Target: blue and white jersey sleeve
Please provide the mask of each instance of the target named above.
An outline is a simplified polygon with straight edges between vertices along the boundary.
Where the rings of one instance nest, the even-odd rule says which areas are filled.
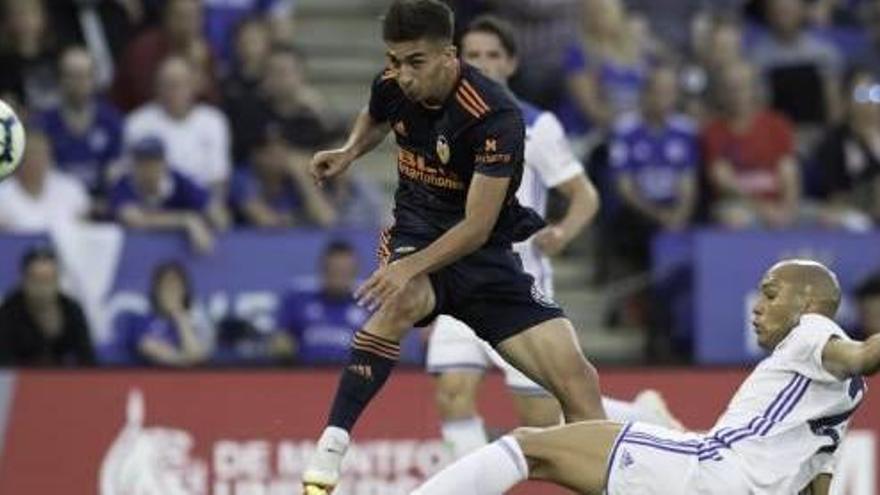
[[[779,359],[782,365],[812,380],[820,382],[838,382],[841,381],[825,369],[822,363],[822,356],[824,348],[828,341],[833,338],[850,339],[845,333],[833,320],[817,314],[807,314],[802,317],[800,322],[780,344],[774,352],[774,358]]]
[[[526,166],[534,169],[542,182],[547,188],[553,188],[585,172],[583,166],[575,156],[565,135],[562,125],[554,115],[548,112],[542,112],[527,132],[528,137],[527,141],[525,162]]]

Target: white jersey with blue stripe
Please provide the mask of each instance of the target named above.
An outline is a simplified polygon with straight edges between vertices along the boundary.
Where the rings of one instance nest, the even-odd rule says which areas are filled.
[[[572,151],[565,135],[562,125],[552,113],[541,110],[527,103],[519,101],[526,128],[526,140],[524,154],[525,165],[520,186],[517,192],[517,198],[522,205],[533,209],[543,217],[546,213],[546,206],[548,191],[584,172],[584,168]],[[552,286],[549,260],[533,246],[531,240],[518,244],[513,248],[520,254],[526,271],[533,275],[541,288],[548,296],[552,296]]]
[[[763,360],[743,383],[714,427],[699,448],[700,461],[710,462],[722,460],[735,462],[753,494],[794,494],[801,490],[820,474],[832,472],[839,445],[844,436],[851,417],[864,397],[865,384],[861,376],[839,381],[822,366],[822,354],[825,344],[832,338],[849,339],[843,330],[832,320],[817,314],[803,315],[799,323],[768,357]]]

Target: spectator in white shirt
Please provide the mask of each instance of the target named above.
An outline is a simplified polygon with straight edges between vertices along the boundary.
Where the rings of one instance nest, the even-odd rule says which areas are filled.
[[[148,136],[158,136],[165,144],[169,165],[175,170],[188,176],[201,186],[211,190],[213,201],[223,204],[231,169],[229,127],[225,115],[218,109],[210,105],[196,102],[196,76],[189,62],[178,56],[170,56],[163,61],[158,72],[156,82],[156,99],[134,111],[126,121],[125,138],[127,144]]]
[[[90,201],[87,191],[81,182],[75,178],[54,169],[51,145],[47,136],[41,127],[29,123],[27,127],[27,142],[21,167],[15,175],[0,184],[0,230],[22,233],[43,233],[67,223],[79,221],[86,217],[90,209]]]

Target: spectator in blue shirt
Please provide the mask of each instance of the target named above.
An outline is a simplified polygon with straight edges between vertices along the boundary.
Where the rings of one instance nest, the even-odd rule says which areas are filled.
[[[658,67],[650,73],[639,112],[621,117],[613,128],[610,158],[615,187],[621,201],[613,223],[619,249],[630,256],[639,268],[647,268],[650,238],[659,230],[680,230],[686,228],[693,212],[695,201],[696,166],[698,162],[697,131],[691,120],[675,111],[678,96],[676,71],[670,67]]]
[[[316,290],[292,290],[283,297],[279,307],[276,324],[280,331],[275,347],[285,350],[298,363],[307,364],[347,363],[351,339],[356,331],[363,325],[369,315],[366,310],[357,305],[353,297],[358,268],[358,261],[352,247],[345,242],[332,242],[325,250],[321,259],[321,286]]]
[[[193,291],[187,272],[181,264],[174,262],[167,262],[159,265],[154,269],[149,293],[150,311],[143,315],[130,314],[123,324],[121,337],[125,348],[132,361],[142,364],[176,367],[188,367],[205,362],[209,355],[207,347],[201,334],[206,333],[204,328],[200,328],[200,323],[193,309]]]
[[[127,227],[154,230],[182,230],[187,234],[194,247],[200,252],[210,251],[213,245],[213,234],[208,224],[210,193],[182,174],[169,168],[166,162],[164,146],[159,138],[147,137],[135,142],[130,149],[132,164],[131,172],[121,177],[112,188],[109,197],[111,210],[115,218]]]
[[[563,65],[568,92],[557,112],[568,134],[580,136],[592,131],[605,131],[619,115],[637,109],[650,59],[648,47],[642,46],[631,19],[620,0],[584,2],[584,40],[568,47],[563,55]]]
[[[70,47],[62,55],[59,62],[60,82],[60,103],[44,113],[41,118],[44,129],[52,143],[56,164],[59,169],[80,179],[92,194],[103,195],[106,191],[106,174],[108,167],[119,158],[121,153],[122,122],[119,112],[107,102],[97,96],[94,59],[83,47]]]

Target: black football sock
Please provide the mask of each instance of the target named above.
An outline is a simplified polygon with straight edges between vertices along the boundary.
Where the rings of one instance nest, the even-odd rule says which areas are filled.
[[[329,417],[329,426],[335,426],[350,431],[368,404],[383,386],[399,358],[400,348],[398,343],[360,330],[353,338],[349,363],[343,371]]]

